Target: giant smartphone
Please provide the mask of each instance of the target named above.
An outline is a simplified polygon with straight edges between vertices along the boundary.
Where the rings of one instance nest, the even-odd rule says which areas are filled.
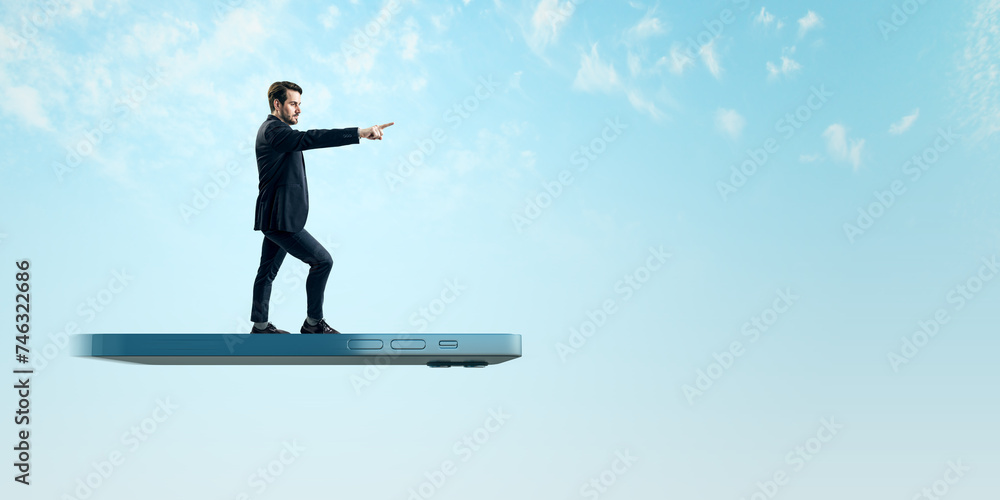
[[[101,333],[77,335],[77,354],[81,356],[146,364],[171,365],[315,365],[353,365],[371,363],[386,365],[425,365],[433,367],[483,367],[521,357],[521,335],[505,333],[471,334],[169,334]]]

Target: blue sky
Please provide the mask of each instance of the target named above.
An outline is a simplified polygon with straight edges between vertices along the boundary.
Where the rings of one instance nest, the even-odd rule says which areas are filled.
[[[1000,75],[1000,1],[756,2],[414,1],[310,3],[240,1],[148,3],[56,0],[46,3],[6,2],[0,11],[0,113],[5,144],[0,192],[9,215],[0,222],[0,253],[13,283],[15,260],[31,259],[33,486],[4,481],[5,498],[135,498],[297,498],[651,498],[923,498],[923,490],[952,499],[981,499],[1000,488],[997,318],[1000,203]],[[250,294],[262,237],[252,230],[257,181],[251,141],[267,113],[266,87],[281,79],[304,87],[299,129],[367,126],[394,121],[383,141],[305,153],[312,207],[306,228],[332,252],[335,262],[324,307],[331,326],[347,332],[511,332],[523,335],[524,358],[484,370],[357,367],[158,367],[99,362],[73,357],[63,341],[76,332],[242,332],[249,328]],[[288,258],[275,284],[270,321],[295,329],[305,314],[305,265]],[[448,306],[421,317],[448,288],[462,291]],[[13,446],[16,427],[5,418],[4,435]]]

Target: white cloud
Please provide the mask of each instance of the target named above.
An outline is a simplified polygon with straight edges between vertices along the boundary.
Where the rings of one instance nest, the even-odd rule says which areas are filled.
[[[423,64],[415,66],[411,64],[399,65],[400,61],[419,61],[422,57],[442,48],[425,37],[421,25],[414,16],[404,17],[383,9],[366,24],[353,27],[343,35],[343,44],[330,44],[329,52],[307,50],[309,57],[319,67],[328,68],[335,73],[339,93],[346,95],[362,95],[380,100],[385,95],[401,92],[405,95],[424,91],[429,84],[427,72]],[[366,33],[366,26],[379,26],[378,34],[371,36]]]
[[[537,154],[530,150],[521,151],[521,166],[526,170],[534,172],[537,161]],[[512,177],[520,177],[520,172],[512,169],[511,174]]]
[[[996,58],[1000,50],[1000,0],[984,0],[975,10],[975,15],[966,33],[966,45],[959,57],[958,68],[958,82],[960,122],[972,130],[971,136],[975,141],[989,138],[1000,132],[1000,59]]]
[[[404,71],[410,73],[404,77],[385,78],[381,75],[386,67],[384,61],[394,55],[404,61],[416,61],[421,53],[434,50],[433,44],[427,44],[422,34],[420,25],[414,17],[404,18],[391,10],[391,0],[369,22],[352,27],[344,36],[343,43],[329,53],[310,52],[311,59],[323,67],[330,68],[339,76],[341,92],[347,95],[359,95],[380,93],[391,90],[420,91],[426,87],[426,72],[418,70],[414,71],[394,67],[391,71],[395,74]],[[380,29],[373,35],[368,33],[371,26],[376,26]]]
[[[39,92],[35,88],[28,86],[19,86],[15,87],[8,87],[2,90],[6,98],[0,101],[0,106],[6,114],[13,115],[29,125],[50,131],[54,130],[48,117],[40,102]]]
[[[806,15],[799,19],[798,18],[799,30],[799,36],[803,37],[809,30],[823,26],[822,18],[813,11],[809,10]]]
[[[70,8],[66,13],[69,17],[80,17],[84,12],[94,10],[93,0],[72,0],[63,3]]]
[[[410,85],[410,89],[415,92],[420,91],[426,88],[427,82],[426,77],[420,76],[414,77],[409,79]]]
[[[745,125],[745,119],[736,110],[732,109],[718,108],[715,117],[715,122],[717,129],[735,139],[740,136]]]
[[[523,74],[523,70],[514,72],[508,80],[507,86],[508,90],[512,89],[517,90],[521,90],[521,79]]]
[[[715,44],[718,38],[716,38],[704,45],[703,45],[699,51],[702,60],[712,75],[718,79],[723,71],[719,62],[718,57],[715,51]]]
[[[650,12],[634,26],[630,28],[626,31],[626,37],[633,39],[643,39],[658,35],[666,34],[667,30],[666,24]]]
[[[788,75],[801,69],[801,65],[797,62],[789,57],[783,55],[780,58],[780,65],[777,65],[769,61],[765,64],[770,78],[776,78],[783,75]]]
[[[328,9],[320,14],[319,19],[322,25],[327,29],[334,29],[338,24],[340,16],[340,10],[334,5],[330,5]]]
[[[593,46],[590,54],[582,54],[581,59],[581,65],[572,86],[575,89],[590,92],[601,91],[606,92],[610,92],[620,87],[621,83],[619,78],[612,64],[602,62],[598,53],[596,42]]]
[[[671,72],[677,74],[682,74],[687,67],[693,64],[693,60],[689,53],[685,51],[683,46],[680,43],[676,42],[672,45],[670,52],[669,61],[666,61]]]
[[[603,62],[600,57],[597,44],[593,44],[590,54],[581,54],[581,65],[572,85],[572,89],[588,92],[595,92],[614,93],[620,91],[625,93],[631,105],[637,110],[648,114],[655,118],[659,118],[663,115],[653,102],[645,98],[641,92],[637,89],[626,86],[615,70],[612,64]]]
[[[522,135],[525,130],[527,123],[525,122],[507,121],[500,124],[500,131],[505,135],[511,137],[518,136]]]
[[[754,21],[755,24],[760,24],[768,28],[775,20],[775,16],[771,13],[767,12],[765,7],[761,7],[761,9],[757,16],[755,16]]]
[[[164,12],[130,18],[127,7],[113,2],[100,2],[100,12],[93,12],[89,2],[62,3],[59,26],[69,17],[80,16],[82,21],[95,28],[108,21],[118,29],[104,30],[85,47],[79,47],[79,38],[52,31],[24,47],[30,66],[16,69],[21,87],[10,88],[3,74],[21,61],[0,59],[0,90],[18,105],[13,109],[5,109],[12,119],[56,132],[52,139],[68,150],[84,141],[86,132],[109,119],[115,146],[101,139],[83,159],[88,165],[72,175],[101,175],[132,189],[137,197],[150,192],[141,173],[171,165],[181,165],[199,149],[177,145],[204,144],[207,127],[200,117],[180,119],[197,102],[215,104],[211,119],[224,125],[220,129],[233,129],[231,118],[235,113],[245,117],[248,109],[258,109],[264,103],[259,86],[249,99],[236,99],[233,83],[221,83],[226,70],[241,63],[244,58],[257,62],[260,48],[268,44],[274,30],[260,22],[263,8],[227,8],[200,24]],[[137,158],[133,154],[153,137],[160,148],[175,151],[170,157]],[[179,170],[178,178],[185,181],[196,168]],[[269,62],[260,71],[268,71]]]
[[[129,56],[146,56],[151,53],[159,54],[175,49],[180,43],[192,38],[197,38],[199,31],[198,25],[191,21],[182,20],[167,14],[163,14],[161,19],[157,19],[155,23],[145,22],[140,22],[132,26],[130,32],[124,36],[120,46],[123,53]]]
[[[812,154],[800,154],[799,161],[803,163],[811,163],[816,161],[822,158],[822,155],[819,153],[814,153]]]
[[[861,156],[865,142],[865,139],[849,139],[847,136],[847,130],[842,124],[832,124],[824,131],[823,136],[827,142],[827,147],[828,151],[833,158],[839,161],[847,161],[851,163],[856,170],[859,167],[861,162]]]
[[[893,135],[899,135],[907,131],[917,119],[919,114],[919,107],[912,112],[914,113],[903,117],[898,121],[891,124],[889,128],[889,133]]]
[[[417,46],[419,39],[419,34],[415,31],[409,31],[400,36],[400,42],[402,46],[401,58],[405,60],[414,60],[418,51]]]
[[[648,114],[655,119],[662,118],[663,114],[651,100],[645,98],[638,90],[632,89],[626,90],[626,94],[631,105],[637,110]]]
[[[637,76],[641,71],[641,60],[639,56],[631,51],[630,50],[627,56],[627,61],[630,72],[633,77]]]
[[[435,28],[440,32],[446,31],[449,27],[452,20],[458,11],[455,6],[451,5],[440,14],[429,15],[430,19]]]
[[[227,55],[231,53],[243,53],[249,49],[255,51],[254,48],[266,45],[265,41],[274,32],[265,28],[265,24],[270,24],[268,20],[264,20],[265,15],[260,11],[240,8],[232,11],[218,24],[216,32],[211,42],[219,55]]]
[[[561,3],[557,0],[540,0],[531,18],[531,31],[526,36],[528,44],[536,53],[541,51],[548,45],[556,41],[560,32],[568,22],[575,10],[575,4],[569,0]]]
[[[694,55],[688,46],[683,45],[679,42],[674,42],[671,46],[669,54],[660,58],[656,63],[656,67],[667,66],[670,72],[680,75],[690,66],[694,64]],[[717,37],[698,49],[698,55],[706,67],[715,78],[720,78],[723,71],[716,50]]]
[[[374,46],[370,46],[351,54],[346,54],[344,60],[345,67],[351,75],[360,76],[366,76],[374,67],[375,59],[379,51]]]

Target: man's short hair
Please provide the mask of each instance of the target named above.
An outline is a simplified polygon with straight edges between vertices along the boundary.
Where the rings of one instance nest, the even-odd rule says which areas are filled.
[[[301,96],[302,90],[300,86],[294,83],[286,81],[272,83],[269,88],[268,93],[269,105],[271,112],[275,112],[274,101],[276,98],[283,105],[287,99],[287,91],[290,90],[298,92]]]

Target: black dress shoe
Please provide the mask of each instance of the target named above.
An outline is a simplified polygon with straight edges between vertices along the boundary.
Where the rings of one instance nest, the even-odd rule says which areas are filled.
[[[328,325],[322,318],[316,325],[309,325],[307,321],[304,321],[303,325],[300,330],[300,333],[305,334],[339,334],[339,332]]]
[[[263,329],[259,329],[253,326],[250,333],[255,334],[286,334],[290,332],[282,330],[276,328],[272,323],[268,322],[267,326]]]

